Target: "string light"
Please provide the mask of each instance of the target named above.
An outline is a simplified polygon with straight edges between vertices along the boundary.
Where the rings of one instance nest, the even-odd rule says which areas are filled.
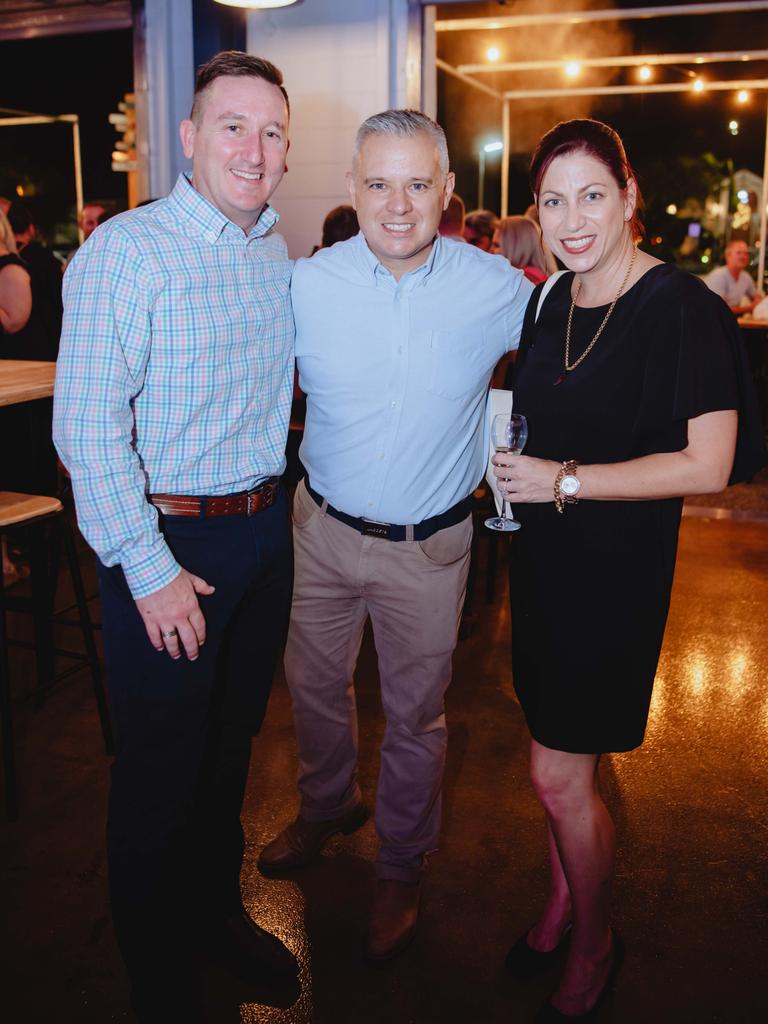
[[[736,120],[731,120],[728,124],[729,131],[733,136],[737,136],[739,131],[739,122]]]
[[[487,49],[486,54],[486,59],[492,62],[498,61],[501,55],[499,48],[495,46],[492,46]]]
[[[582,70],[581,65],[578,61],[570,61],[565,64],[564,70],[567,77],[572,78],[578,77]]]
[[[695,78],[693,83],[692,88],[695,93],[700,93],[704,91],[704,81],[700,78]]]
[[[666,207],[666,213],[672,216],[676,215],[678,211],[678,208],[676,204],[672,203]]]
[[[743,104],[747,103],[750,99],[750,95],[747,90],[741,89],[737,94],[736,98],[738,103]]]
[[[638,75],[641,81],[649,81],[652,76],[652,71],[650,66],[646,65],[642,65],[639,69]]]

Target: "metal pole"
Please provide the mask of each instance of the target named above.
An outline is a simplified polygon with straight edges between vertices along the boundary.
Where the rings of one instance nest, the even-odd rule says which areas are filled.
[[[73,139],[74,163],[76,202],[76,215],[79,245],[82,245],[84,240],[83,231],[80,222],[80,216],[84,200],[83,195],[82,169],[79,125],[79,120],[75,119],[72,123]]]
[[[758,259],[758,265],[757,286],[760,291],[764,291],[764,280],[766,256],[766,227],[768,200],[768,103],[766,113],[766,128],[764,154],[764,160],[761,203],[760,208],[760,247]]]
[[[620,67],[636,68],[645,65],[652,67],[681,64],[690,64],[701,65],[711,63],[749,62],[768,58],[768,49],[692,53],[620,55],[602,57],[573,57],[574,61],[583,68],[592,67],[600,67],[607,68]],[[507,71],[556,70],[561,68],[568,62],[564,57],[560,59],[526,60],[504,62],[463,64],[457,66],[458,71],[465,74],[494,74]]]
[[[451,31],[482,30],[562,23],[581,24],[590,22],[628,20],[751,12],[768,10],[768,0],[737,0],[737,2],[719,2],[648,7],[603,9],[550,13],[437,20],[436,27],[438,32]]]
[[[508,213],[509,172],[510,150],[510,101],[505,98],[502,109],[502,137],[503,147],[501,155],[502,162],[501,167],[501,197],[500,210],[502,218],[506,217]]]
[[[484,192],[485,170],[485,152],[483,148],[479,152],[478,194],[478,209],[484,209]]]

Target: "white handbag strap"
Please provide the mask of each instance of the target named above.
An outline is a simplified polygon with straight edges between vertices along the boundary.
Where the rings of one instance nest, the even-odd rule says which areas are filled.
[[[569,271],[561,270],[552,274],[545,282],[539,296],[534,323],[537,321],[545,298],[559,278]]]

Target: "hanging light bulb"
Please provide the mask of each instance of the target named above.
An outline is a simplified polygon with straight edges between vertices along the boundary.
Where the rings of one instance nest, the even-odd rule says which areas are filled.
[[[692,88],[694,92],[699,93],[703,92],[704,88],[704,83],[702,79],[696,78],[693,83]]]
[[[214,0],[218,3],[227,6],[248,9],[269,9],[289,6],[298,0]]]
[[[643,65],[639,68],[638,75],[641,81],[649,81],[652,76],[652,70],[650,66],[646,64],[647,65]]]
[[[486,52],[486,56],[487,60],[493,62],[498,61],[501,55],[499,48],[495,46],[490,46]]]
[[[582,72],[581,64],[577,61],[570,61],[565,64],[564,69],[566,76],[570,78],[575,78]]]

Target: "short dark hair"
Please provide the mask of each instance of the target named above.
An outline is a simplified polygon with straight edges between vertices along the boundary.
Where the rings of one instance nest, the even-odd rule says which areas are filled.
[[[7,214],[7,218],[15,235],[23,235],[34,223],[31,213],[26,205],[18,200],[14,200],[9,207]]]
[[[634,180],[637,188],[636,206],[629,226],[635,239],[642,238],[645,233],[639,211],[642,207],[642,198],[634,172],[628,160],[621,137],[611,126],[594,119],[574,119],[557,124],[541,138],[533,155],[530,167],[530,188],[537,200],[544,175],[555,158],[571,153],[582,151],[602,163],[609,171],[621,190],[625,191],[630,180]]]
[[[340,205],[331,210],[326,216],[323,223],[321,248],[326,248],[338,242],[351,238],[359,232],[359,225],[356,212],[351,205]]]
[[[200,97],[217,78],[227,76],[260,78],[279,88],[285,100],[287,110],[290,114],[290,105],[287,92],[283,85],[283,76],[281,71],[268,60],[239,51],[229,50],[220,52],[199,68],[197,73],[190,119],[195,121],[199,113]]]
[[[485,209],[476,209],[467,214],[465,218],[465,227],[469,228],[477,234],[488,239],[492,239],[498,220],[496,214],[489,210]]]

